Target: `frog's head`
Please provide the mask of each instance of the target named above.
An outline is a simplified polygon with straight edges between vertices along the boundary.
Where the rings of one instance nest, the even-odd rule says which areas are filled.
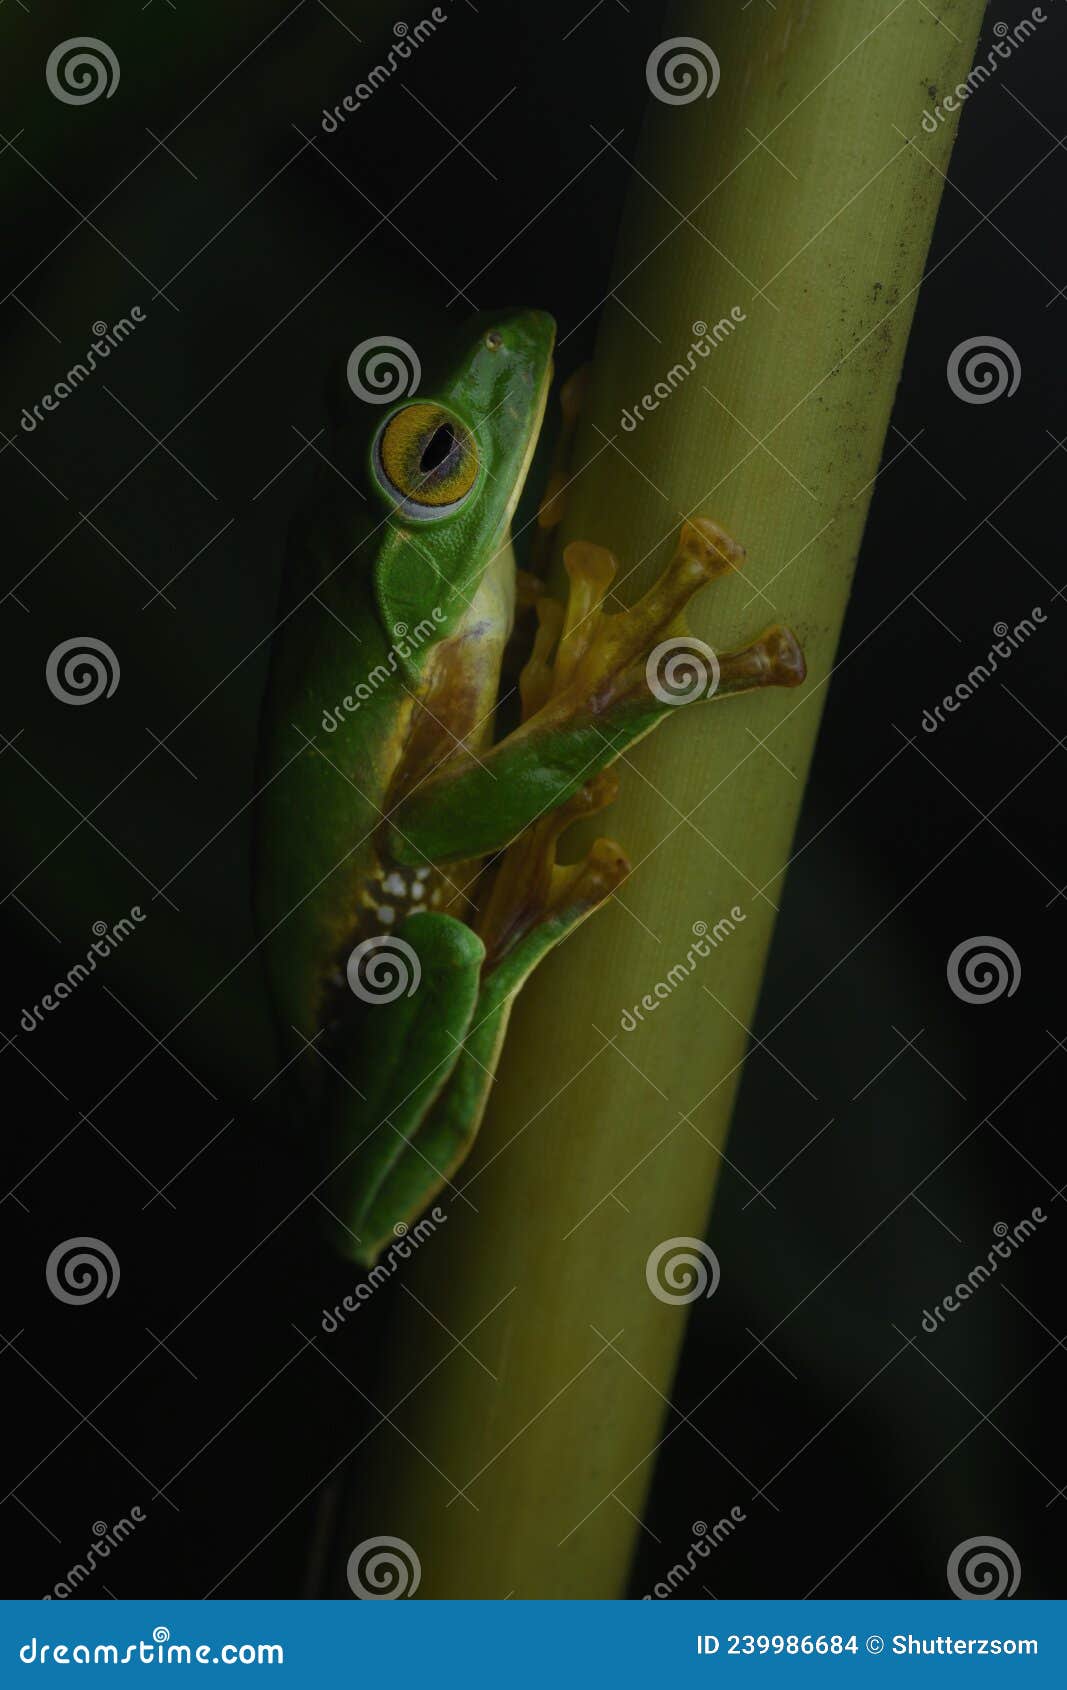
[[[414,396],[390,408],[373,432],[368,447],[367,479],[384,512],[375,583],[385,624],[413,623],[432,613],[444,632],[460,617],[491,561],[508,541],[510,523],[537,443],[551,377],[555,324],[548,314],[533,309],[480,314],[465,326],[458,346],[442,363],[440,373]]]

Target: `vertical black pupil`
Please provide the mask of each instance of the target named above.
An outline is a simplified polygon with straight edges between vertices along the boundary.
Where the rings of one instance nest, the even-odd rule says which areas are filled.
[[[429,474],[437,470],[444,464],[456,444],[456,436],[451,424],[445,423],[438,427],[429,438],[423,450],[420,460],[420,467],[423,472]]]

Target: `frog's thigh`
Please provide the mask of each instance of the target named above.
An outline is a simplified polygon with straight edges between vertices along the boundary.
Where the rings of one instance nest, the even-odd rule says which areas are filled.
[[[485,947],[469,926],[444,913],[426,912],[410,916],[397,931],[357,945],[349,959],[347,972],[352,995],[335,1034],[314,1045],[332,1080],[327,1147],[330,1171],[317,1195],[333,1217],[341,1250],[352,1259],[365,1260],[374,1243],[367,1217],[381,1212],[379,1195],[451,1074],[474,1011]],[[440,1183],[441,1171],[422,1153],[411,1155],[414,1179],[431,1191]]]
[[[509,1017],[511,998],[498,996],[492,981],[488,981],[477,1000],[465,1043],[453,1046],[450,1076],[419,1124],[415,1136],[403,1144],[360,1218],[361,1246],[348,1252],[367,1264],[421,1215],[446,1186],[472,1147],[482,1118]]]
[[[446,1186],[471,1151],[482,1120],[506,1033],[512,1003],[537,963],[613,892],[630,867],[618,847],[608,840],[598,840],[581,863],[562,870],[556,867],[556,840],[566,823],[600,807],[613,796],[614,781],[604,776],[571,805],[562,820],[532,827],[506,853],[481,922],[489,956],[473,1015],[447,1082],[379,1187],[373,1204],[363,1217],[364,1250],[371,1257],[392,1240],[397,1223],[412,1223]],[[508,947],[499,961],[494,956],[499,945]]]

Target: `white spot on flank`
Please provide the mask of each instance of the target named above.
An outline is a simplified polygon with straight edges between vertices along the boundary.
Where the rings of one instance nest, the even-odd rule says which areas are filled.
[[[392,871],[383,882],[383,890],[391,895],[402,897],[406,890],[404,879],[397,871]]]
[[[425,887],[421,882],[415,882],[410,889],[410,896],[412,901],[419,901],[425,896]]]
[[[381,924],[387,926],[392,924],[395,919],[395,911],[391,906],[383,905],[377,909],[377,918]]]

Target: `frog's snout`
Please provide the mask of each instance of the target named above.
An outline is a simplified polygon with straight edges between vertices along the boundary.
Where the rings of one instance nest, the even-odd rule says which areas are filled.
[[[556,334],[556,322],[548,312],[533,308],[517,308],[482,314],[483,342],[488,351],[509,353],[521,359],[530,359],[539,365],[551,360]]]

